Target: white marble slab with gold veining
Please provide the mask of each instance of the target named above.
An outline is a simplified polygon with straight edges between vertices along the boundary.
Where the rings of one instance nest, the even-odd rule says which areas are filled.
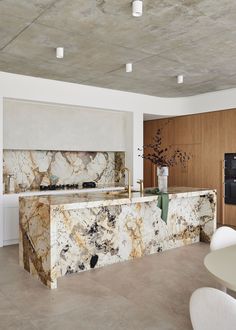
[[[14,192],[17,193],[24,191],[30,191],[39,190],[41,185],[47,186],[54,184],[60,185],[71,184],[81,184],[86,181],[94,181],[98,185],[112,185],[115,183],[124,184],[124,175],[121,175],[121,170],[125,165],[125,152],[91,152],[69,151],[53,151],[31,150],[3,150],[3,179],[6,188],[8,183],[7,175],[13,175],[14,185]]]
[[[161,210],[157,207],[158,195],[132,193],[131,199],[124,195],[115,195],[104,193],[78,194],[53,196],[20,197],[20,263],[29,272],[50,288],[56,288],[58,278],[67,274],[104,266],[110,264],[139,257],[196,242],[200,240],[208,242],[216,227],[216,194],[214,190],[188,188],[177,188],[169,190],[169,207],[167,224],[161,218]]]

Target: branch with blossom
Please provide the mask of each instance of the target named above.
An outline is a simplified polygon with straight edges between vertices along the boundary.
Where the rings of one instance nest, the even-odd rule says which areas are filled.
[[[143,148],[139,148],[137,149],[143,153],[138,156],[150,161],[159,167],[163,167],[165,166],[172,167],[178,164],[179,163],[184,167],[186,167],[188,161],[191,159],[192,155],[188,154],[180,149],[175,149],[171,146],[170,146],[163,148],[162,145],[162,137],[161,135],[165,125],[161,128],[157,129],[155,136],[153,138],[153,143],[148,144],[143,146]],[[151,152],[145,153],[146,148],[147,149],[151,149]],[[170,123],[168,121],[166,124]]]

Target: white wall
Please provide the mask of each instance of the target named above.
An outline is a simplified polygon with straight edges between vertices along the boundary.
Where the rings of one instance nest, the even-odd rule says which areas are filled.
[[[1,122],[0,131],[0,161],[2,161],[2,133],[3,129],[1,113],[2,109],[2,98],[6,99],[9,98],[37,102],[43,102],[64,105],[68,105],[93,108],[99,111],[110,110],[128,112],[128,115],[125,128],[126,136],[126,149],[131,150],[128,158],[128,162],[132,169],[134,185],[138,179],[143,177],[143,163],[142,158],[138,157],[137,148],[141,146],[143,142],[143,127],[142,122],[144,113],[162,116],[175,116],[227,109],[236,108],[236,89],[227,90],[190,97],[174,98],[163,98],[106,89],[44,79],[18,75],[0,72],[0,118]],[[0,233],[1,227],[2,216],[0,212]],[[0,176],[1,176],[2,167],[0,165]],[[1,232],[0,234],[0,247],[1,245]],[[2,204],[0,204],[0,211],[1,213]],[[0,178],[0,189],[2,181]]]
[[[26,100],[55,103],[60,104],[75,105],[101,109],[107,109],[119,111],[126,111],[146,113],[156,113],[176,115],[182,111],[182,101],[165,98],[161,98],[133,93],[118,91],[107,89],[64,82],[25,76],[0,72],[0,94],[6,98],[13,98],[21,100]]]
[[[133,125],[134,121],[133,114],[132,112],[128,112],[126,113],[125,128],[125,139],[126,151],[125,158],[126,166],[131,169],[133,170],[133,151],[136,147],[133,140]],[[139,170],[140,168],[139,176],[142,170],[139,163]],[[132,173],[133,175],[132,179],[134,183],[133,177],[135,180],[134,175],[134,173]]]
[[[126,151],[125,125],[126,113],[113,111],[102,110],[98,111],[94,109],[77,106],[56,105],[49,103],[43,103],[5,99],[4,101],[3,124],[3,148],[8,149],[37,150],[61,150],[84,151]]]
[[[180,100],[182,103],[182,115],[187,114],[201,113],[222,110],[232,109],[236,108],[236,87],[231,89],[214,92],[197,95],[189,97],[181,98]]]
[[[133,171],[133,181],[135,185],[137,180],[143,177],[143,162],[141,158],[137,156],[137,148],[142,146],[142,140],[143,128],[140,119],[143,115],[144,110],[147,114],[148,110],[155,113],[157,109],[166,109],[166,105],[169,100],[142,95],[87,86],[44,79],[18,75],[0,72],[0,92],[4,99],[16,99],[24,101],[28,101],[50,103],[62,105],[70,105],[84,107],[90,107],[99,111],[109,110],[114,111],[120,111],[128,113],[128,120],[129,124],[126,124],[126,149],[131,150],[131,154],[127,156],[127,165],[131,167]]]
[[[165,98],[112,90],[108,89],[89,86],[45,79],[0,72],[0,96],[7,98],[13,98],[21,100],[28,100],[44,102],[49,102],[61,104],[76,105],[93,108],[137,112],[149,114],[153,114],[163,116],[175,116],[220,110],[234,108],[236,107],[236,88],[227,90],[203,94],[195,96],[176,98]]]
[[[138,179],[143,177],[143,163],[141,158],[137,156],[137,149],[142,143],[143,129],[141,126],[140,121],[144,114],[153,114],[163,116],[177,116],[179,115],[227,109],[236,107],[236,89],[204,94],[190,97],[174,98],[163,98],[106,89],[45,79],[0,72],[0,97],[37,102],[43,102],[64,105],[70,105],[84,107],[90,107],[99,111],[111,110],[127,112],[132,114],[131,124],[128,129],[126,127],[126,136],[130,136],[132,129],[132,143],[127,137],[126,143],[133,152],[132,158],[130,156],[129,164],[133,163],[133,182],[135,183]]]
[[[4,240],[3,233],[3,198],[2,194],[3,190],[3,165],[2,161],[3,157],[3,132],[2,128],[3,118],[3,97],[0,96],[0,247],[3,246],[3,238]]]

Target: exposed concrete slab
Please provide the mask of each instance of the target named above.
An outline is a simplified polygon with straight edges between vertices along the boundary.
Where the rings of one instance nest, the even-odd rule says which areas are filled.
[[[1,15],[9,15],[20,18],[27,18],[31,19],[31,20],[35,18],[47,8],[50,8],[48,7],[56,1],[54,0],[17,0],[1,0],[0,3],[0,11]]]
[[[33,61],[31,61],[23,57],[16,56],[3,52],[0,55],[0,71],[11,72],[13,71],[18,74],[26,75],[44,78],[58,80],[64,80],[69,82],[80,83],[84,81],[89,79],[93,79],[100,76],[101,74],[100,72],[92,71],[86,68],[74,67],[61,64],[60,60],[54,61],[47,61],[38,58]]]
[[[26,20],[21,18],[17,18],[12,16],[2,15],[1,10],[0,13],[0,49],[10,42],[13,38],[25,28],[29,23],[30,22]]]
[[[168,0],[159,1],[151,0],[144,0],[144,12],[142,17],[136,19],[131,16],[131,0],[24,0],[1,0],[0,5],[0,70],[53,79],[159,96],[179,96],[190,95],[234,87],[236,86],[236,2],[231,0],[222,0],[216,4],[215,0],[180,0],[176,1]],[[55,58],[55,48],[59,46],[65,47],[65,57],[62,61]],[[134,70],[132,74],[125,74],[125,66],[127,62],[134,62]],[[184,85],[176,85],[176,78],[177,74],[185,74]]]
[[[236,23],[236,16],[235,5],[235,1],[229,0],[224,0],[216,3],[216,1],[212,0],[200,0],[202,1],[197,1],[194,5],[195,8],[200,11],[205,15],[212,18],[213,19],[221,22],[228,25],[232,26],[232,23],[235,27]]]
[[[27,58],[30,60],[45,59],[45,70],[47,65],[47,61],[51,61],[58,62],[58,60],[55,55],[55,51],[56,47],[61,45],[65,47],[65,58],[59,62],[63,65],[80,67],[82,69],[90,69],[92,74],[97,72],[104,73],[120,68],[123,63],[137,61],[150,56],[150,54],[110,44],[105,43],[88,36],[88,37],[77,35],[79,34],[65,32],[57,29],[38,24],[33,24],[26,30],[14,41],[3,50],[10,54]]]

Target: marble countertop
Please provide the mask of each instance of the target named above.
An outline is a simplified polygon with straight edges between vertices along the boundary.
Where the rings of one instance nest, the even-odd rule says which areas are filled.
[[[142,202],[149,202],[155,200],[157,200],[158,196],[150,194],[145,194],[141,195],[140,192],[132,192],[130,200],[127,193],[117,194],[115,191],[113,192],[106,191],[108,192],[96,192],[73,194],[59,195],[55,196],[55,195],[40,196],[24,197],[19,198],[27,198],[27,200],[31,199],[33,202],[36,198],[40,203],[49,204],[53,208],[61,207],[62,206],[66,209],[89,208],[94,207],[98,207],[112,205],[118,205],[135,203]]]
[[[216,189],[191,187],[169,187],[168,190],[169,197],[172,198],[176,195],[178,195],[178,197],[185,197],[185,196],[189,197],[193,196],[198,196],[199,194],[204,195],[216,190]]]
[[[127,193],[120,193],[123,191],[117,191],[101,191],[85,192],[66,194],[55,195],[23,196],[19,198],[25,198],[34,200],[37,199],[41,203],[47,204],[51,206],[51,208],[63,207],[64,209],[87,208],[104,206],[113,205],[118,205],[135,203],[144,202],[149,202],[154,201],[158,199],[158,195],[154,195],[149,193],[140,194],[140,192],[132,192],[130,200]],[[192,197],[212,193],[212,189],[193,188],[187,187],[171,187],[168,189],[169,197],[170,199],[177,198]]]

